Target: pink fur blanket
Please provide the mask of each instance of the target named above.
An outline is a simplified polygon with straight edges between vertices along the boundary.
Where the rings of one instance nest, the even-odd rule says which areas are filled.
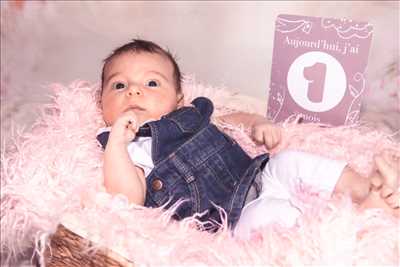
[[[296,200],[304,205],[304,213],[293,228],[286,228],[273,224],[260,229],[251,240],[238,240],[224,226],[219,232],[212,234],[195,230],[196,216],[178,222],[170,220],[171,210],[151,209],[128,204],[125,198],[120,196],[112,197],[105,192],[102,182],[102,150],[95,139],[96,132],[103,124],[96,102],[96,86],[81,82],[76,82],[67,87],[54,85],[54,102],[42,108],[40,118],[30,131],[18,133],[14,143],[1,153],[1,254],[15,257],[37,243],[46,244],[48,235],[52,233],[60,222],[82,235],[96,241],[99,245],[108,247],[134,261],[137,266],[212,265],[224,266],[253,265],[291,266],[308,265],[399,265],[398,220],[378,210],[359,212],[346,195],[333,199],[323,194],[306,189],[300,190]],[[285,123],[283,142],[273,154],[284,148],[290,147],[348,161],[351,166],[364,175],[368,175],[373,170],[372,155],[386,148],[400,149],[400,144],[380,131],[361,126],[328,128],[312,124]],[[187,102],[199,95],[207,96],[215,102],[215,116],[238,110],[264,114],[266,103],[214,87],[206,87],[189,79],[183,84]],[[264,148],[255,146],[241,125],[224,125],[215,120],[216,124],[233,137],[252,155],[265,152]]]

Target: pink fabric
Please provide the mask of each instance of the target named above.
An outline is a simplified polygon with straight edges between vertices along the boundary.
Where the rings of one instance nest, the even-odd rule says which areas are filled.
[[[214,265],[223,266],[246,265],[268,265],[285,266],[338,264],[342,266],[359,265],[399,265],[398,220],[377,210],[359,213],[347,195],[330,200],[325,196],[305,188],[299,190],[298,200],[308,210],[298,221],[296,226],[289,229],[274,225],[267,226],[256,233],[250,241],[236,240],[225,227],[215,234],[197,231],[195,216],[179,222],[169,220],[171,212],[128,205],[125,198],[118,196],[113,198],[104,192],[102,181],[102,151],[95,139],[97,128],[104,126],[95,99],[96,86],[81,82],[76,82],[67,87],[60,85],[53,85],[55,95],[53,103],[43,107],[41,116],[32,130],[18,134],[14,144],[1,154],[1,252],[14,257],[53,231],[66,215],[73,218],[89,237],[97,236],[98,244],[113,248],[122,248],[125,256],[134,260],[136,265]],[[373,170],[372,155],[386,148],[400,149],[400,144],[378,130],[369,129],[363,126],[324,128],[317,125],[284,123],[284,141],[273,154],[286,147],[294,148],[348,161],[360,173],[367,175]],[[197,95],[207,96],[215,102],[217,116],[236,110],[260,112],[259,108],[240,100],[245,98],[221,89],[203,86],[190,79],[183,84],[187,102]],[[266,151],[263,147],[255,146],[247,135],[248,130],[239,125],[224,125],[215,120],[220,128],[232,135],[250,154],[255,155]]]

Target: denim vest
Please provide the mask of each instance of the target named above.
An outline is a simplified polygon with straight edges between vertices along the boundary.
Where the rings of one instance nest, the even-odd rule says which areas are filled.
[[[152,137],[152,157],[155,167],[146,178],[147,188],[145,206],[150,207],[160,207],[169,208],[180,200],[185,200],[175,209],[174,218],[181,219],[199,213],[203,214],[198,218],[202,221],[210,221],[221,222],[219,207],[226,211],[228,225],[233,228],[239,218],[246,199],[247,194],[257,174],[261,171],[268,159],[268,155],[264,154],[252,159],[244,151],[234,140],[221,131],[214,125],[210,123],[210,117],[213,111],[213,104],[208,98],[200,97],[192,101],[193,107],[183,107],[164,116],[159,120],[146,123],[141,131],[149,129]]]

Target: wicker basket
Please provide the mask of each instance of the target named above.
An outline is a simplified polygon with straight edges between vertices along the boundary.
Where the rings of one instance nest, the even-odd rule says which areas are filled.
[[[94,245],[92,242],[82,237],[65,227],[63,224],[59,224],[56,231],[50,238],[50,245],[46,250],[44,255],[46,267],[84,267],[88,266],[93,267],[134,267],[134,263],[121,256],[117,253],[107,248],[98,248],[95,250],[88,250],[88,248]]]

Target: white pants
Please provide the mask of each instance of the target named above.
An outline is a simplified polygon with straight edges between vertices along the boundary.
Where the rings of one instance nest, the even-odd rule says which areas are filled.
[[[275,156],[271,158],[260,175],[262,175],[262,192],[258,198],[246,204],[243,210],[235,229],[235,235],[244,238],[250,237],[251,231],[268,224],[272,222],[276,222],[289,227],[295,224],[297,218],[301,213],[300,209],[291,201],[296,189],[303,184],[310,186],[315,190],[333,193],[336,184],[347,162],[334,160],[309,153],[291,150],[287,150],[279,153]]]

